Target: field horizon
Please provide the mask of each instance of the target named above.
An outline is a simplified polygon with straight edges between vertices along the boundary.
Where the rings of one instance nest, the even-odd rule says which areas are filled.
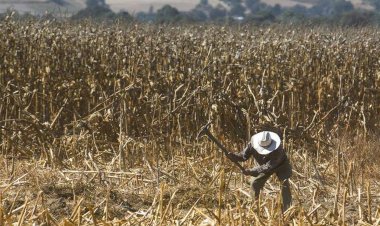
[[[148,12],[151,6],[156,10],[160,8],[166,4],[169,4],[175,7],[181,11],[188,11],[194,8],[200,1],[184,0],[158,0],[154,1],[144,0],[137,1],[133,0],[109,0],[105,2],[116,12],[123,10],[125,10],[132,14],[139,12]],[[52,3],[48,3],[44,0],[39,1],[31,0],[22,0],[18,2],[6,0],[0,0],[0,12],[4,11],[10,7],[15,9],[21,12],[33,12],[35,11],[40,12],[51,11],[55,11],[59,10],[73,12],[77,11],[85,7],[85,0],[68,0],[68,5],[63,7]],[[293,0],[265,0],[261,2],[271,5],[279,4],[284,7],[291,7],[297,4],[309,7],[316,1],[314,0]],[[364,3],[360,0],[350,0],[356,8],[370,9],[369,5]],[[220,2],[216,0],[209,0],[210,4],[215,6]]]

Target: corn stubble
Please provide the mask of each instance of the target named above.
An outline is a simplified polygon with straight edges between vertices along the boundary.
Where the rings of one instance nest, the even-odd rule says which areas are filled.
[[[160,27],[145,25],[102,25],[85,22],[75,24],[45,21],[21,23],[6,17],[0,24],[0,122],[1,160],[3,166],[0,170],[0,224],[39,225],[324,225],[380,225],[380,214],[378,173],[379,161],[379,139],[374,136],[379,133],[380,119],[380,34],[375,28],[340,29],[282,27],[233,29],[216,26]],[[210,119],[213,123],[212,132],[231,150],[238,151],[244,146],[251,135],[262,129],[273,129],[282,134],[284,145],[295,169],[291,181],[294,205],[282,214],[279,183],[274,177],[267,184],[259,201],[252,200],[249,185],[249,178],[242,177],[239,172],[206,138],[196,141],[197,130]]]

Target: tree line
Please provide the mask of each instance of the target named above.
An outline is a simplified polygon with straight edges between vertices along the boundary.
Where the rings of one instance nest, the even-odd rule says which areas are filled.
[[[208,0],[200,0],[198,4],[191,10],[186,12],[182,12],[170,5],[165,5],[156,11],[152,6],[147,12],[139,12],[133,15],[124,10],[117,13],[113,12],[105,0],[86,0],[86,8],[79,11],[70,18],[74,20],[88,19],[99,20],[139,21],[144,22],[173,24],[184,23],[251,23],[255,24],[288,23],[294,23],[333,24],[347,26],[355,26],[376,25],[380,24],[380,0],[363,0],[373,9],[361,9],[355,8],[351,1],[343,0],[320,0],[310,7],[306,7],[300,4],[292,7],[283,7],[279,5],[269,5],[259,0],[220,0],[220,3],[215,6],[211,5]],[[50,0],[62,6],[67,4],[66,0]]]

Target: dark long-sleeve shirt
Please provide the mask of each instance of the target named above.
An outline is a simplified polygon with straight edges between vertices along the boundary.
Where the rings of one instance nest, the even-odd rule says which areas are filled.
[[[238,161],[240,162],[247,161],[252,155],[259,165],[250,170],[256,174],[265,173],[263,174],[270,172],[276,168],[287,159],[287,157],[284,150],[281,146],[272,152],[267,155],[262,155],[257,152],[252,146],[250,142],[244,150],[239,153],[232,153],[227,157],[230,157],[232,161]]]

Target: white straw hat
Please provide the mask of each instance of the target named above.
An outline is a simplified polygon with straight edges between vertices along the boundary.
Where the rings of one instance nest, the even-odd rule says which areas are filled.
[[[280,146],[281,142],[279,135],[273,132],[267,131],[263,131],[261,132],[256,134],[252,136],[251,140],[251,144],[256,151],[260,154],[262,155],[266,155],[272,152],[278,148]]]

